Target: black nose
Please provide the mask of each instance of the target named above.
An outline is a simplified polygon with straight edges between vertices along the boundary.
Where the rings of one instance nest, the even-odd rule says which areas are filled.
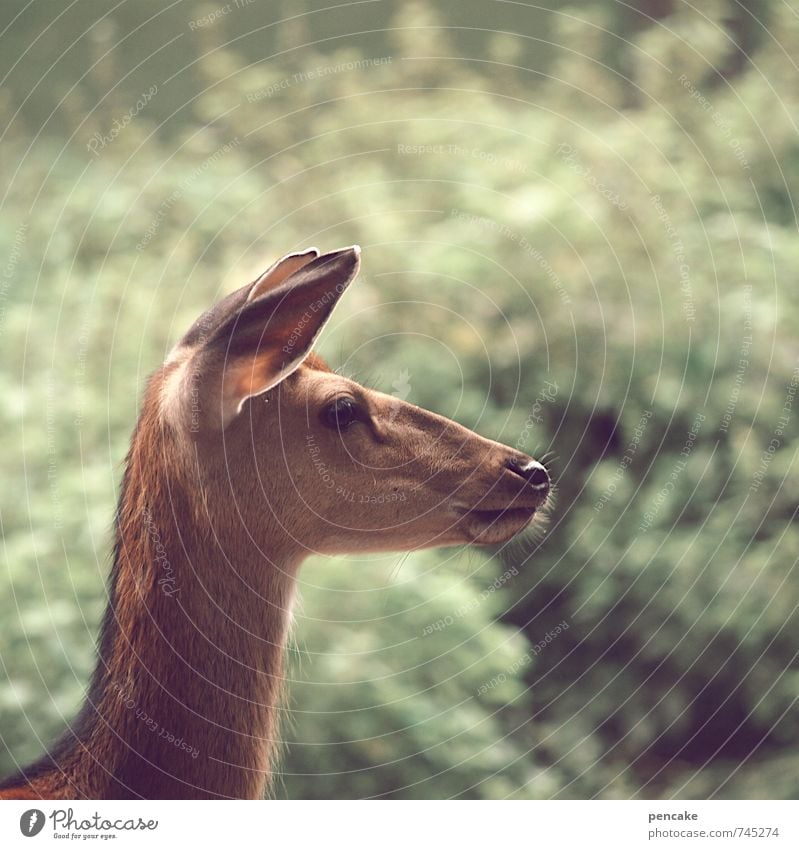
[[[549,490],[551,483],[550,477],[545,467],[537,461],[528,458],[524,459],[513,458],[508,461],[508,466],[513,472],[526,480],[531,488],[543,494]]]

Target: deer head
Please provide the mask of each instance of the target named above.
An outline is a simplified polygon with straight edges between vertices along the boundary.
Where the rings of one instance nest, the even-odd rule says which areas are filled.
[[[149,383],[129,455],[120,500],[109,603],[102,630],[100,654],[88,697],[72,731],[36,766],[0,783],[0,798],[258,798],[269,781],[277,736],[277,713],[296,568],[307,554],[416,549],[460,543],[501,543],[524,529],[547,499],[550,485],[546,469],[530,457],[482,437],[445,418],[335,375],[310,349],[359,267],[359,249],[352,247],[321,256],[313,249],[286,256],[253,282],[221,301],[194,324]],[[192,750],[178,752],[139,718],[143,715]]]
[[[257,546],[279,549],[298,560],[307,555],[415,549],[465,543],[498,544],[524,530],[547,500],[551,482],[544,466],[523,453],[483,437],[442,416],[365,387],[330,370],[311,348],[360,266],[360,249],[354,246],[322,255],[315,248],[285,256],[251,284],[233,293],[201,316],[172,352],[164,368],[160,400],[163,419],[178,435],[186,462],[195,461],[206,522],[243,528]]]

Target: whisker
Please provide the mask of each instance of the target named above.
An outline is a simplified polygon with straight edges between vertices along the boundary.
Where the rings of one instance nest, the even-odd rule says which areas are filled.
[[[400,556],[396,565],[392,569],[386,582],[386,586],[395,581],[398,577],[402,567],[408,559],[411,552],[407,552]]]

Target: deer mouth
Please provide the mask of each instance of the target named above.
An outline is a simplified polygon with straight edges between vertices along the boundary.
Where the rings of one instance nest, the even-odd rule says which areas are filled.
[[[514,505],[503,508],[495,509],[458,509],[458,513],[462,516],[460,524],[468,533],[471,543],[481,545],[493,545],[508,541],[528,527],[534,518],[537,511],[537,506],[523,506]]]

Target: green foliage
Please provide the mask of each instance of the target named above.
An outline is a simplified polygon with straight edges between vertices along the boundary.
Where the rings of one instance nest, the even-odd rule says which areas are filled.
[[[356,242],[364,246],[364,275],[344,301],[320,348],[334,365],[387,392],[394,391],[527,452],[554,450],[558,493],[546,536],[495,554],[414,554],[392,575],[396,560],[311,562],[302,574],[282,793],[295,797],[548,797],[797,796],[797,590],[796,327],[799,293],[792,282],[799,255],[794,203],[799,161],[796,10],[775,7],[771,21],[781,47],[764,46],[736,77],[718,78],[727,56],[723,3],[635,34],[610,66],[596,60],[608,47],[596,28],[602,14],[555,15],[549,23],[553,48],[547,78],[515,66],[520,39],[496,36],[473,61],[464,61],[431,9],[402,4],[378,49],[366,53],[355,39],[282,52],[255,63],[214,28],[205,30],[198,61],[116,137],[93,155],[86,146],[129,109],[142,87],[123,87],[99,103],[112,58],[104,58],[53,114],[66,136],[44,133],[34,142],[12,121],[5,140],[0,235],[3,424],[8,449],[0,456],[3,584],[0,642],[0,772],[38,753],[74,712],[88,677],[104,593],[110,523],[124,455],[144,379],[198,312],[288,250],[315,244],[327,249]],[[181,113],[158,131],[159,110],[173,98]]]
[[[561,781],[557,770],[548,769],[533,754],[529,730],[530,696],[517,671],[531,665],[526,642],[517,630],[497,623],[502,611],[501,588],[513,574],[497,575],[485,558],[469,552],[446,558],[429,554],[367,562],[315,561],[302,571],[302,606],[296,622],[298,646],[291,692],[291,736],[283,781],[288,797],[338,798],[389,797],[420,798],[478,798],[535,797],[552,793]],[[363,578],[353,590],[353,569]]]

